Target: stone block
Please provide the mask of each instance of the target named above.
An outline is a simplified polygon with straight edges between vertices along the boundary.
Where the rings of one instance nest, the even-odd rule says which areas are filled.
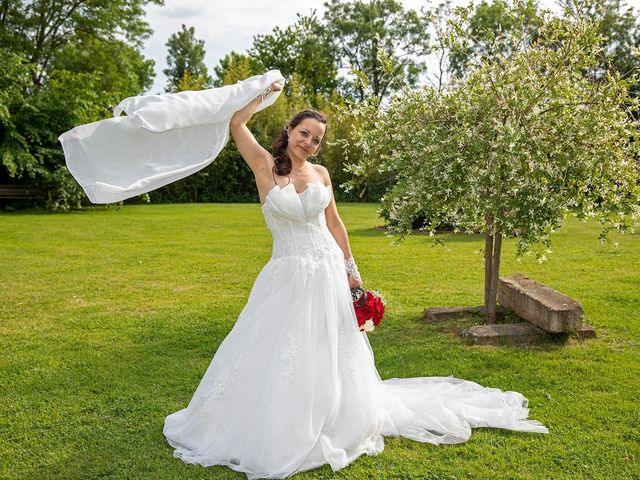
[[[552,335],[545,331],[527,322],[519,323],[503,323],[476,325],[462,331],[461,336],[464,341],[469,344],[479,345],[524,344],[533,344],[545,342],[552,339]]]
[[[582,324],[576,331],[578,338],[582,339],[586,339],[595,338],[596,336],[596,332],[594,327],[590,325],[583,322]]]
[[[477,306],[475,307],[435,307],[425,308],[423,314],[424,320],[428,323],[437,323],[452,320],[462,319],[473,315],[478,316],[484,316],[484,306]],[[504,308],[497,304],[496,309],[496,317],[497,321],[502,321],[504,318]]]
[[[583,311],[578,302],[563,294],[530,279],[522,274],[514,274],[509,276],[501,277],[498,292],[498,300],[501,305],[514,311],[517,316],[548,332],[556,333],[577,331],[582,324]]]

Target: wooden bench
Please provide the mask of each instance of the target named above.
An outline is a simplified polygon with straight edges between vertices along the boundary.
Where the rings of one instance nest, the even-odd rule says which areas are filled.
[[[0,200],[8,199],[13,200],[44,198],[47,194],[41,189],[27,185],[9,184],[0,184]]]

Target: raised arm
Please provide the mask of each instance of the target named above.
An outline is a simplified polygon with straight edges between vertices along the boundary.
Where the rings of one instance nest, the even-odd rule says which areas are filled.
[[[273,161],[270,153],[260,145],[246,125],[263,99],[263,95],[260,95],[240,110],[234,113],[230,123],[230,130],[239,151],[243,158],[257,177],[264,174],[265,170],[270,171]],[[279,82],[274,82],[265,93],[269,91],[278,91],[282,89],[283,85]]]

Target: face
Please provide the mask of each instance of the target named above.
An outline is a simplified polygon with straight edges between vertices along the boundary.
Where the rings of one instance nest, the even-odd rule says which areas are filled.
[[[301,159],[305,159],[314,154],[318,149],[325,133],[326,125],[313,118],[307,118],[303,120],[293,129],[289,128],[288,151],[289,155]]]

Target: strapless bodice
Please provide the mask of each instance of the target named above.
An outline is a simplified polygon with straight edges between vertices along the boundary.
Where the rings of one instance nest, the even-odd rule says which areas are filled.
[[[262,209],[265,220],[273,238],[273,258],[289,256],[300,256],[319,260],[321,258],[331,254],[342,253],[327,226],[324,211],[331,199],[331,187],[325,185],[320,181],[309,183],[305,191],[298,193],[291,182],[283,188],[276,185],[267,193]]]

